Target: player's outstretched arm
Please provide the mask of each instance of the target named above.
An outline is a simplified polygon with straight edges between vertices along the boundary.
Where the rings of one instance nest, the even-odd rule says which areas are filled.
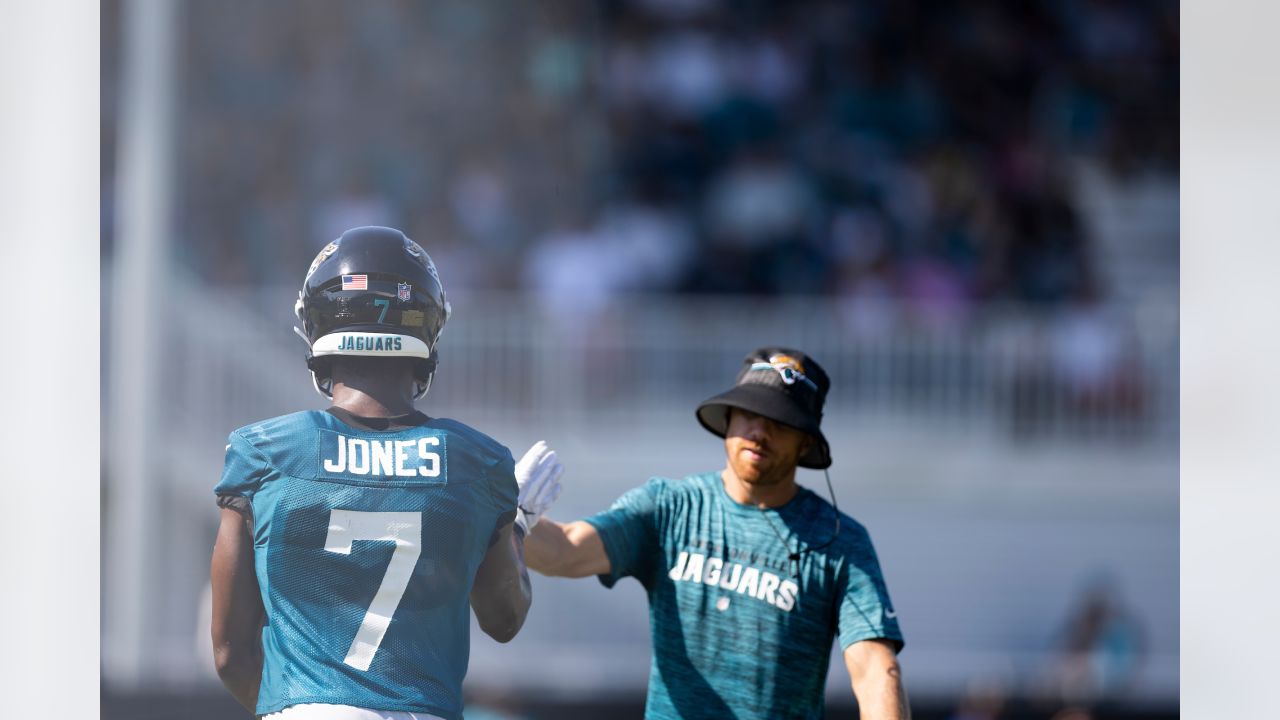
[[[223,507],[211,563],[212,609],[211,635],[216,669],[222,682],[241,704],[251,712],[255,710],[262,672],[263,660],[260,635],[265,616],[254,568],[251,518],[236,510]]]
[[[843,653],[845,663],[850,675],[853,690],[860,709],[860,716],[866,720],[910,720],[910,711],[899,665],[894,647],[889,641],[873,639],[852,643]]]
[[[531,532],[525,540],[525,550],[528,566],[543,575],[575,578],[610,573],[611,565],[603,543],[595,527],[586,522],[580,521],[563,524],[544,518]]]
[[[478,569],[470,597],[470,602],[482,630],[499,642],[506,643],[515,637],[526,619],[532,596],[530,582],[524,560],[523,544],[509,521],[505,527],[495,533],[495,538]]]

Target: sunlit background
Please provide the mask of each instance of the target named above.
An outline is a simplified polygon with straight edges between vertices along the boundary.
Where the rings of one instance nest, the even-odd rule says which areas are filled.
[[[871,530],[908,643],[901,659],[917,718],[1049,718],[1070,705],[1102,718],[1176,717],[1178,686],[1178,3],[1104,0],[997,2],[647,0],[430,2],[107,0],[102,5],[103,717],[238,717],[213,672],[208,637],[207,565],[218,516],[212,499],[227,432],[257,419],[326,405],[312,389],[291,312],[304,270],[316,252],[346,228],[369,223],[401,227],[434,257],[455,312],[441,339],[442,367],[422,409],[473,424],[519,453],[545,438],[566,464],[565,491],[551,516],[569,520],[597,511],[653,474],[679,476],[720,467],[723,447],[693,419],[697,402],[729,386],[745,351],[762,344],[794,344],[822,362],[834,381],[824,421],[839,506]],[[467,689],[475,708],[512,718],[640,717],[649,662],[647,611],[641,586],[536,578],[529,622],[508,646],[474,632]],[[831,715],[850,714],[853,701],[843,666],[835,662],[827,685]],[[822,475],[802,470],[800,482],[822,493]]]

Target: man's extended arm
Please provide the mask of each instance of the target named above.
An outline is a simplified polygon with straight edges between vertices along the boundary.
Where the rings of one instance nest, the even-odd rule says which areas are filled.
[[[528,566],[543,575],[575,578],[609,573],[611,569],[610,562],[602,541],[596,529],[588,523],[580,521],[563,524],[544,518],[531,531],[525,542],[525,550]]]
[[[255,710],[263,666],[261,634],[265,616],[255,572],[250,517],[234,509],[223,508],[211,563],[212,605],[211,631],[215,666],[221,680],[241,704],[251,711]]]
[[[843,653],[845,663],[850,675],[852,687],[860,709],[860,717],[864,720],[910,720],[910,711],[899,665],[892,643],[884,640],[873,639],[852,643]]]
[[[499,642],[506,643],[515,637],[525,622],[532,598],[531,586],[524,559],[523,543],[514,530],[514,524],[508,523],[497,534],[478,569],[470,596],[470,602],[482,630]]]

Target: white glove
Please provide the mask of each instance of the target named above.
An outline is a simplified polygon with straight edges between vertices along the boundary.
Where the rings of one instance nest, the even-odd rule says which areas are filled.
[[[548,447],[544,441],[537,441],[515,465],[515,475],[519,489],[517,516],[515,521],[525,535],[534,527],[542,515],[557,499],[562,489],[559,480],[564,468],[557,459],[555,452]]]

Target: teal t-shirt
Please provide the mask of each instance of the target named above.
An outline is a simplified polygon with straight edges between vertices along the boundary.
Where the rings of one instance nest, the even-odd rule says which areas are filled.
[[[656,478],[620,497],[609,510],[585,519],[600,533],[612,571],[599,579],[608,588],[627,575],[637,578],[649,596],[653,653],[645,717],[666,720],[741,718],[819,718],[823,716],[825,683],[833,639],[838,638],[842,649],[858,641],[878,638],[893,641],[900,651],[903,639],[868,532],[861,524],[842,514],[839,535],[826,547],[818,548],[833,537],[836,510],[826,501],[803,487],[791,501],[780,508],[763,510],[735,502],[725,493],[719,471],[676,480]]]

